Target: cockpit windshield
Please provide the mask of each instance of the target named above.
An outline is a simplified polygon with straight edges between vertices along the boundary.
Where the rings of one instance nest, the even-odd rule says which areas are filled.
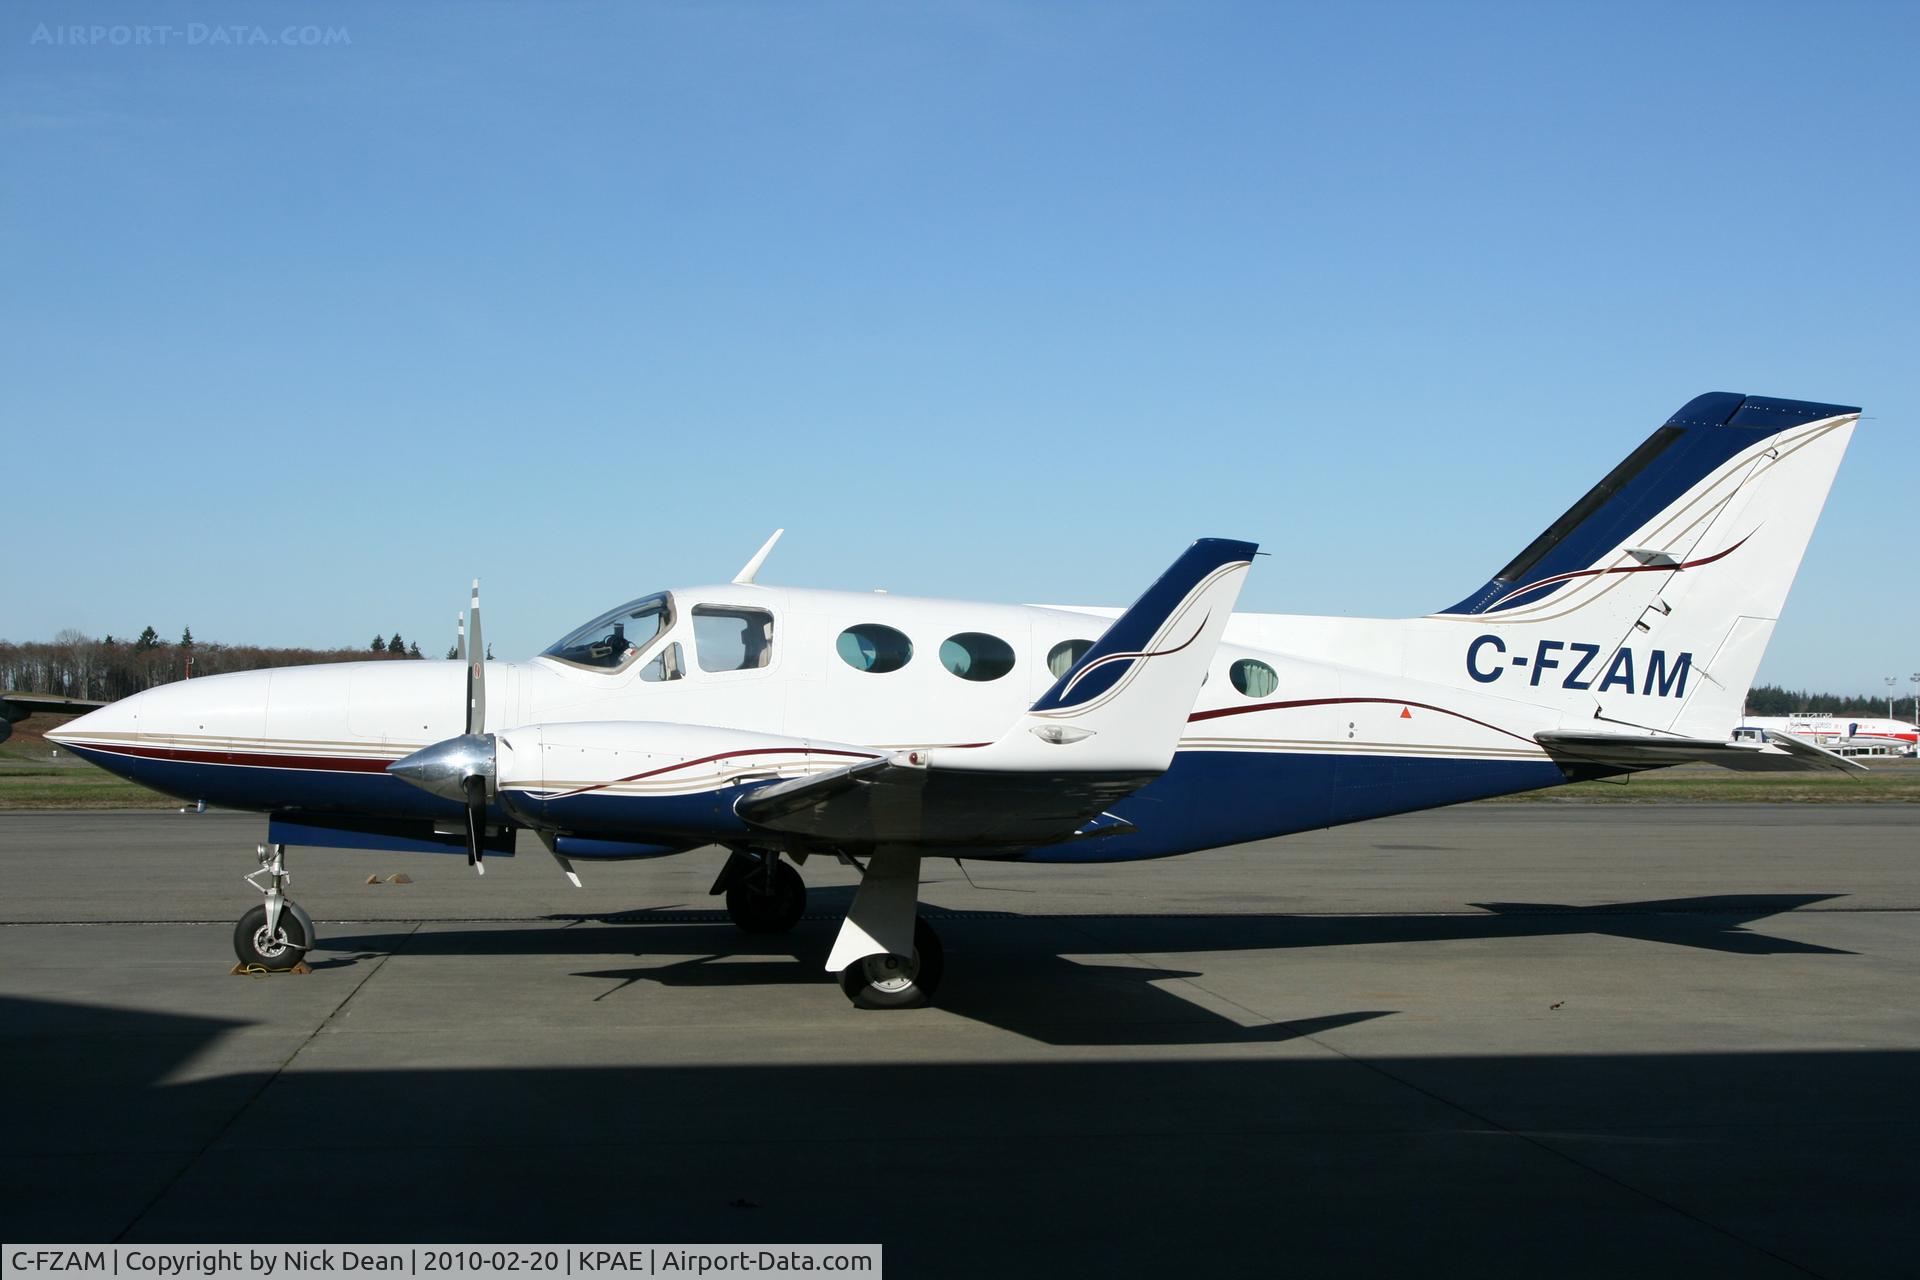
[[[656,638],[671,627],[674,619],[672,597],[666,593],[659,593],[628,603],[597,618],[572,632],[543,651],[543,656],[587,668],[608,671],[622,669]]]

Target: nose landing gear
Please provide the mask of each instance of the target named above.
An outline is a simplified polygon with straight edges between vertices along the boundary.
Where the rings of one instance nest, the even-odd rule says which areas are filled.
[[[259,869],[243,878],[264,895],[265,901],[246,912],[234,926],[234,951],[243,966],[257,966],[272,970],[289,969],[300,963],[316,941],[315,926],[305,910],[284,895],[291,878],[285,867],[285,845],[257,845]]]

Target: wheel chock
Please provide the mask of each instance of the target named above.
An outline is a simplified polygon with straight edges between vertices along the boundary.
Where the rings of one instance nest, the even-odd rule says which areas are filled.
[[[270,969],[264,966],[236,963],[230,971],[230,976],[245,976],[261,978],[277,974],[309,975],[314,971],[302,960],[289,968],[277,969]]]

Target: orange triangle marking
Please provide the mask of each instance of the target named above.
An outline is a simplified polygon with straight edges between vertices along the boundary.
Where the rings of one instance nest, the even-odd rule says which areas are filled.
[[[1399,718],[1407,719],[1411,719],[1410,709],[1404,706]]]

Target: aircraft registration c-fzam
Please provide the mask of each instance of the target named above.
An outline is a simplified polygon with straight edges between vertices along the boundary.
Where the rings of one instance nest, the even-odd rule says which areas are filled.
[[[465,852],[474,868],[535,838],[577,886],[579,864],[674,855],[718,845],[729,852],[713,886],[742,930],[784,932],[801,917],[807,894],[796,866],[826,855],[858,868],[862,878],[825,966],[860,1008],[923,1005],[941,981],[941,945],[916,908],[924,857],[1067,863],[1147,859],[1694,760],[1745,770],[1856,767],[1789,735],[1735,742],[1729,737],[1858,417],[1853,407],[1715,393],[1690,401],[1509,563],[1454,605],[1416,619],[1372,620],[1233,612],[1256,546],[1220,538],[1196,541],[1127,610],[1035,607],[779,588],[755,581],[771,540],[732,583],[657,591],[590,621],[527,662],[485,662],[476,582],[459,661],[330,665],[232,674],[161,686],[80,717],[51,738],[110,770],[180,798],[270,815],[253,882],[265,896],[236,926],[236,951],[246,963],[287,968],[316,942],[312,919],[285,895],[287,845]]]

